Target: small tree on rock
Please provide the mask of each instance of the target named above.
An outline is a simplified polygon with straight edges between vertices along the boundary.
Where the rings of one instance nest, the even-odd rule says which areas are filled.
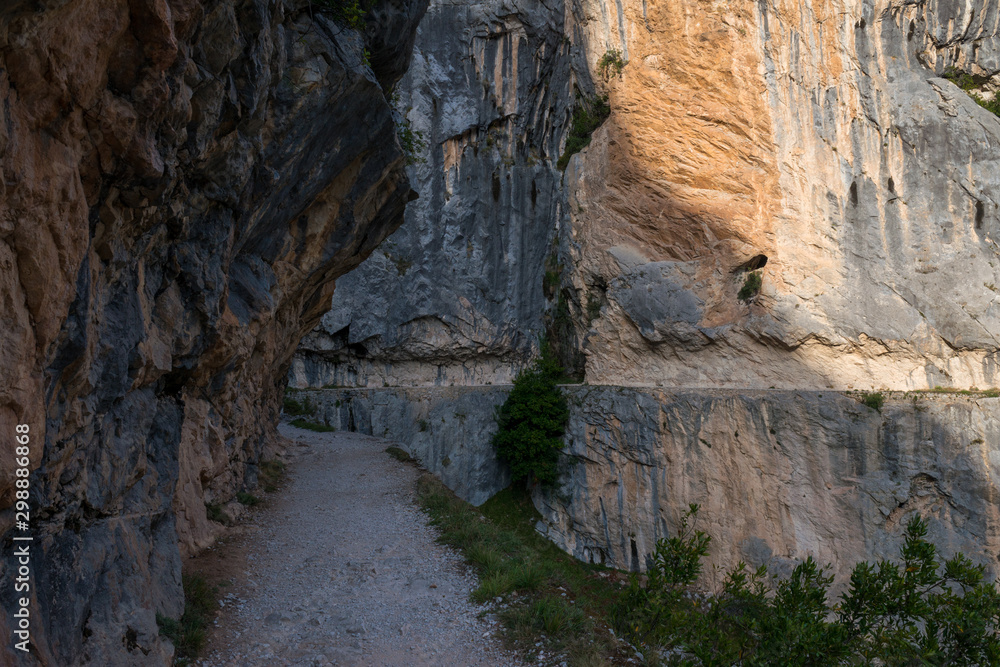
[[[496,418],[499,428],[492,441],[499,457],[509,464],[514,481],[536,482],[549,487],[555,483],[558,456],[569,415],[566,398],[557,385],[562,376],[562,369],[550,353],[547,346],[543,346],[543,355],[532,367],[519,373],[514,382],[514,386],[505,403],[497,409]]]

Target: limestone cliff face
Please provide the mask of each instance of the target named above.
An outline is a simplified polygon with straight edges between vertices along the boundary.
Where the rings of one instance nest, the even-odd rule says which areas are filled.
[[[305,339],[292,368],[292,383],[298,386],[364,386],[442,384],[479,384],[509,382],[515,371],[536,353],[551,295],[543,287],[544,271],[554,269],[556,222],[562,217],[561,174],[554,165],[574,101],[575,71],[586,71],[581,53],[564,38],[565,9],[560,2],[493,0],[469,3],[432,2],[418,30],[412,66],[400,84],[398,106],[426,142],[408,171],[421,198],[406,208],[406,223],[357,270],[339,282],[332,309],[315,332]]]
[[[225,502],[256,483],[257,464],[276,438],[274,428],[289,361],[297,341],[328,308],[334,278],[354,267],[398,224],[411,193],[386,91],[404,72],[414,31],[425,6],[420,1],[379,3],[369,12],[364,33],[343,28],[302,1],[61,0],[6,3],[0,11],[0,185],[0,296],[5,324],[0,332],[0,432],[10,439],[15,423],[30,425],[34,585],[31,598],[33,657],[45,664],[165,664],[172,650],[158,638],[155,613],[178,617],[181,611],[180,558],[210,538],[205,502]],[[12,447],[0,450],[0,530],[9,536],[14,521]],[[14,592],[3,587],[0,627],[9,628]],[[5,549],[0,578],[11,580],[11,549]]]
[[[402,86],[401,106],[428,141],[423,162],[410,169],[424,197],[407,212],[407,224],[337,292],[333,310],[296,360],[293,381],[300,386],[503,382],[522,363],[543,326],[541,312],[558,321],[555,293],[561,288],[573,327],[561,327],[565,345],[581,344],[589,383],[716,387],[916,388],[996,385],[1000,270],[999,120],[941,75],[952,68],[987,79],[998,72],[997,4],[794,1],[692,3],[687,0],[585,0],[577,3],[434,4],[418,35],[418,63]],[[608,94],[613,113],[560,178],[551,165],[562,149],[578,95]],[[764,288],[747,304],[736,297],[751,270],[760,270]],[[619,73],[598,64],[613,49],[628,63]],[[548,245],[552,233],[560,239],[554,257]]]
[[[1000,441],[1000,399],[934,395],[892,395],[880,412],[838,392],[800,391],[757,392],[741,390],[692,391],[610,387],[582,387],[571,391],[572,409],[559,491],[534,494],[549,538],[579,558],[624,569],[644,570],[657,540],[675,534],[681,513],[693,502],[700,505],[697,527],[713,537],[704,582],[717,588],[726,572],[742,560],[755,566],[766,564],[774,574],[788,575],[795,563],[809,556],[833,566],[839,587],[856,561],[897,557],[907,521],[916,514],[928,520],[931,540],[946,554],[964,553],[996,576],[1000,537],[1000,513],[996,503],[1000,466],[995,444]]]
[[[587,378],[592,382],[686,386],[873,387],[995,386],[1000,319],[997,301],[998,256],[1000,120],[940,75],[952,66],[985,77],[998,73],[997,3],[813,2],[788,1],[705,3],[666,0],[657,2],[585,3],[580,24],[594,65],[602,49],[621,49],[629,64],[606,82],[613,112],[587,151],[571,162],[567,175],[571,237],[565,247],[576,269],[570,278],[579,291],[598,294],[602,308],[586,334]],[[749,269],[760,267],[763,292],[747,305],[736,300]]]

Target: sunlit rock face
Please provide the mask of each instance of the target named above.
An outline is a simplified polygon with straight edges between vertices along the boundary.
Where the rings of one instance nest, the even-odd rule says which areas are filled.
[[[587,333],[587,379],[594,383],[657,384],[668,386],[916,388],[995,385],[998,338],[998,272],[1000,120],[940,75],[952,66],[983,76],[998,72],[997,4],[849,2],[625,2],[615,5],[585,3],[580,23],[594,68],[603,49],[620,49],[629,64],[606,84],[613,112],[587,151],[569,163],[566,188],[573,284],[601,298],[602,309]],[[747,304],[736,298],[752,268],[760,269],[763,290]]]
[[[11,438],[16,424],[30,425],[33,536],[32,660],[49,665],[170,664],[173,649],[159,638],[155,615],[181,616],[181,556],[208,544],[212,531],[204,504],[225,502],[256,483],[257,465],[276,441],[275,426],[290,358],[298,341],[329,307],[333,279],[360,263],[398,224],[411,193],[386,91],[402,75],[425,2],[390,2],[371,7],[363,31],[345,29],[304,1],[60,0],[5,3],[0,12],[0,171],[0,297],[5,325],[0,330],[0,432]],[[0,448],[0,531],[9,537],[14,522],[14,449]],[[7,585],[0,594],[0,626],[10,638],[15,591]],[[6,548],[0,577],[11,582],[17,566]],[[0,663],[18,660],[7,641]]]

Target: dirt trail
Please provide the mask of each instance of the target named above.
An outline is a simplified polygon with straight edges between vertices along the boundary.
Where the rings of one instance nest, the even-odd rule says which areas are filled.
[[[495,636],[498,626],[494,620],[476,618],[484,609],[467,598],[477,582],[459,556],[435,542],[435,533],[415,504],[415,481],[419,472],[383,453],[388,441],[352,433],[315,433],[282,425],[282,433],[293,441],[290,480],[263,511],[258,511],[229,543],[198,558],[193,567],[214,579],[227,574],[234,584],[221,589],[223,609],[199,665],[341,665],[416,666],[517,665],[520,661],[503,650]]]

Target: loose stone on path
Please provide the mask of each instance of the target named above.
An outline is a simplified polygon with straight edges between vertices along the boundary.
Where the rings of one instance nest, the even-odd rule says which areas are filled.
[[[499,624],[489,615],[477,618],[486,608],[468,600],[477,580],[457,553],[435,542],[436,534],[415,504],[416,469],[384,454],[388,441],[352,433],[316,433],[282,425],[282,433],[294,442],[289,484],[273,496],[268,508],[255,514],[239,537],[205,558],[230,565],[235,573],[233,586],[221,588],[221,613],[199,666],[301,665],[425,665],[456,666],[521,664],[516,656],[504,650],[494,636]]]

